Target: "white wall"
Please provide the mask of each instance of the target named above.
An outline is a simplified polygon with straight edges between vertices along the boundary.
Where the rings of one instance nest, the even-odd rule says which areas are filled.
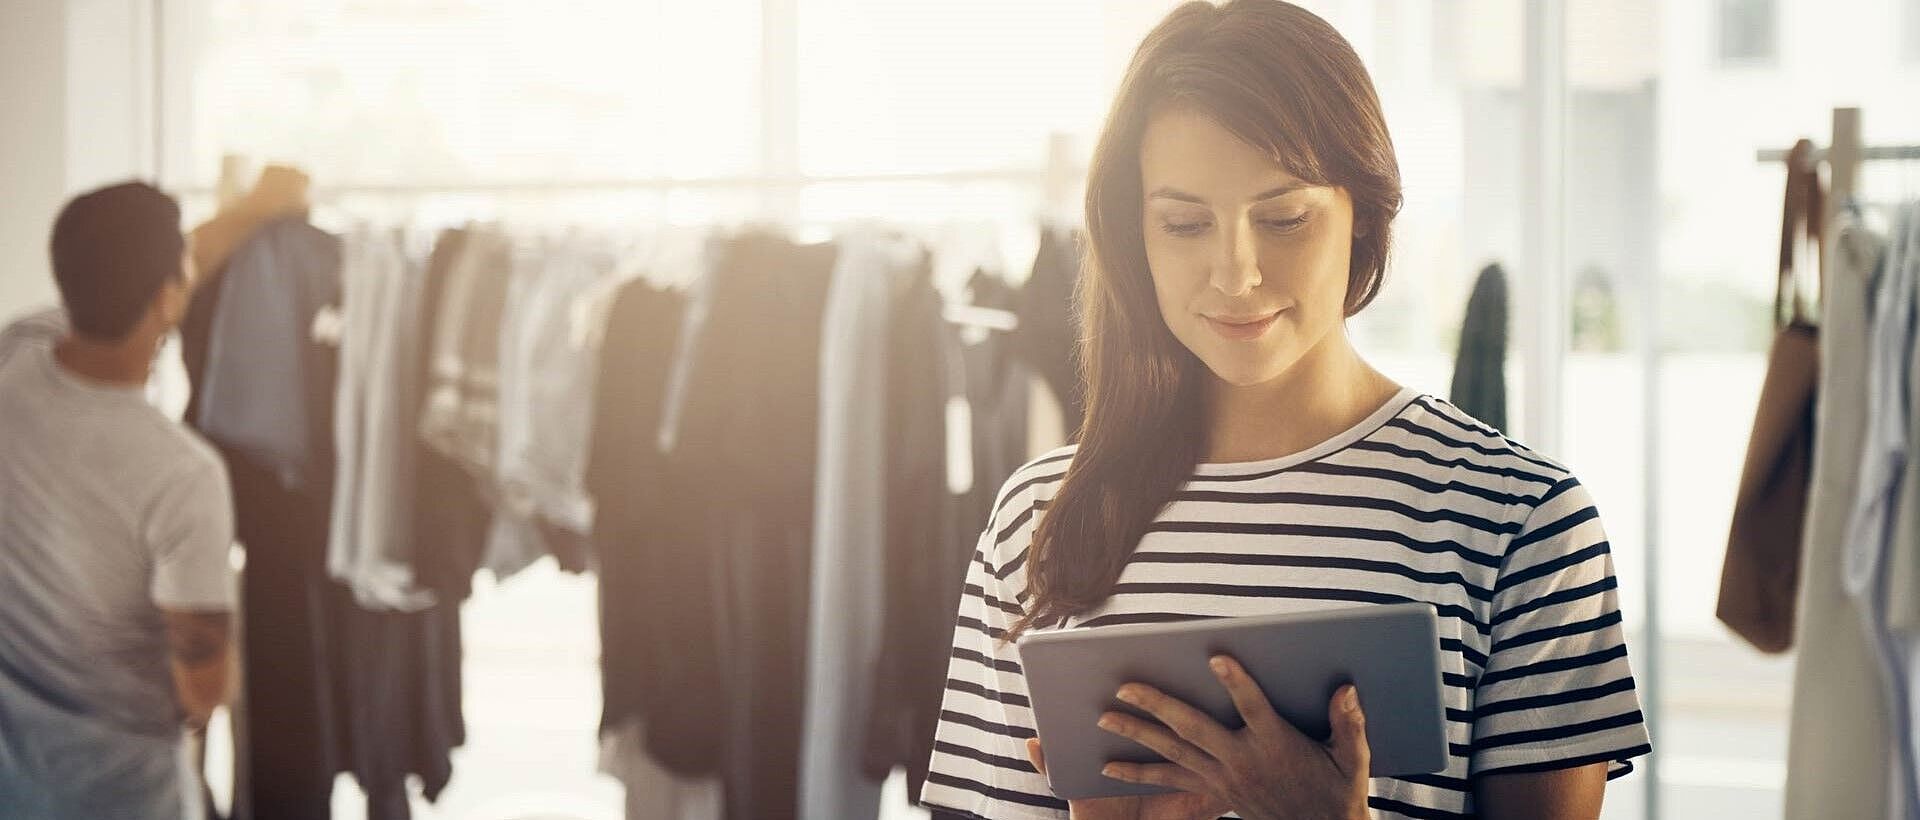
[[[147,0],[0,0],[0,193],[0,321],[57,301],[46,252],[48,232],[59,207],[75,192],[130,178],[153,178],[155,166],[152,3]]]
[[[154,42],[150,0],[67,0],[65,43],[66,132],[65,189],[75,193],[134,177],[151,178],[155,143],[150,104],[155,81]]]
[[[46,251],[47,230],[66,190],[66,39],[65,8],[60,3],[37,0],[0,0],[0,193],[0,284],[0,319],[51,302],[57,297],[50,276]]]

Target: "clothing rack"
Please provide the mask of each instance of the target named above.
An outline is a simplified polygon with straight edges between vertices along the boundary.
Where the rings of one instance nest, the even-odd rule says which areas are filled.
[[[681,178],[662,177],[553,180],[443,181],[400,183],[352,183],[316,185],[315,199],[326,200],[347,196],[424,196],[440,194],[491,194],[534,195],[707,190],[785,191],[830,184],[900,184],[923,183],[948,184],[1007,183],[1030,186],[1041,192],[1044,201],[1042,218],[1052,222],[1070,222],[1069,215],[1077,211],[1079,190],[1087,169],[1076,159],[1072,134],[1052,131],[1046,140],[1044,164],[1037,166],[921,172],[888,172],[853,174],[768,174]],[[182,196],[226,198],[244,187],[241,174],[249,162],[237,154],[223,156],[219,178],[215,186],[190,186],[177,189]]]
[[[1886,145],[1862,147],[1860,158],[1864,160],[1907,160],[1920,159],[1920,145]],[[1785,149],[1762,149],[1757,152],[1757,160],[1764,163],[1771,162],[1784,162],[1790,153]],[[1813,161],[1819,162],[1828,160],[1829,149],[1817,148],[1810,155]]]
[[[539,195],[694,190],[790,191],[818,185],[927,183],[946,184],[1008,183],[1031,186],[1040,191],[1044,201],[1040,219],[1049,224],[1069,223],[1077,205],[1078,194],[1087,169],[1075,159],[1073,137],[1065,132],[1053,132],[1048,136],[1044,166],[909,173],[879,173],[831,175],[746,175],[691,178],[617,178],[550,181],[510,180],[484,182],[360,183],[318,186],[314,198],[322,202],[346,196],[415,196],[476,194]],[[223,155],[218,181],[214,187],[190,187],[179,190],[183,196],[213,197],[223,205],[244,190],[248,160],[238,154]],[[1003,332],[1017,329],[1018,319],[1012,312],[955,303],[946,307],[943,317],[953,323]]]
[[[1832,109],[1832,132],[1830,146],[1811,151],[1810,161],[1827,164],[1829,171],[1829,192],[1825,204],[1825,225],[1834,225],[1833,216],[1840,207],[1852,197],[1857,187],[1860,163],[1867,161],[1920,160],[1920,144],[1865,146],[1861,138],[1861,110],[1855,106]],[[1784,162],[1790,154],[1788,150],[1764,149],[1757,152],[1757,161],[1763,163]]]
[[[323,197],[362,195],[393,196],[447,194],[556,194],[651,191],[794,188],[829,184],[902,183],[925,182],[955,184],[993,182],[1006,182],[1039,185],[1051,180],[1050,171],[1044,168],[992,169],[918,173],[884,173],[839,175],[733,176],[690,178],[617,178],[546,181],[516,180],[481,182],[452,181],[419,183],[355,183],[317,186],[316,193]],[[180,193],[191,196],[216,195],[217,189],[210,187],[181,188]]]

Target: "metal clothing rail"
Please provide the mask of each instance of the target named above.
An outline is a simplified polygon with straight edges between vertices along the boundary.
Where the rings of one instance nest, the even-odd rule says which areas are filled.
[[[316,193],[323,197],[349,195],[405,195],[509,193],[516,194],[550,194],[730,189],[757,190],[807,187],[839,184],[907,183],[925,182],[951,184],[1004,182],[1037,185],[1057,180],[1056,169],[1040,168],[960,170],[936,172],[851,174],[846,175],[730,176],[690,178],[611,178],[605,179],[414,182],[404,183],[352,183],[316,186]],[[216,188],[202,186],[179,189],[179,193],[191,196],[214,196]]]
[[[1860,159],[1877,161],[1886,160],[1920,160],[1920,145],[1886,145],[1882,146],[1865,146],[1860,149]],[[1785,161],[1789,155],[1789,149],[1762,149],[1757,152],[1757,161],[1765,163]],[[1811,160],[1817,162],[1825,161],[1828,157],[1829,149],[1817,147],[1811,154]]]

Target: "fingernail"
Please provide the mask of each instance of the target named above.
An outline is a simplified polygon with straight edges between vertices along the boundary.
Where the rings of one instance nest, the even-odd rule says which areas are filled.
[[[1101,772],[1103,776],[1111,778],[1121,779],[1120,768],[1110,763],[1102,768]]]
[[[1358,709],[1357,689],[1352,686],[1347,686],[1344,690],[1342,708],[1346,711],[1350,712]]]
[[[1096,724],[1103,730],[1114,731],[1117,727],[1117,721],[1110,715],[1103,714]]]
[[[1116,697],[1120,700],[1127,703],[1137,705],[1139,698],[1133,689],[1129,687],[1123,687],[1116,693]]]
[[[1212,669],[1218,676],[1225,677],[1229,672],[1229,667],[1225,657],[1216,656],[1211,659],[1210,664]]]

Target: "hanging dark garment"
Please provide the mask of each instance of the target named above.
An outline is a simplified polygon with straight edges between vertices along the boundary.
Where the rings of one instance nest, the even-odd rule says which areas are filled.
[[[821,323],[837,250],[831,245],[799,246],[775,236],[752,232],[723,244],[712,269],[710,310],[692,351],[692,374],[669,470],[674,520],[661,529],[678,542],[662,546],[659,566],[679,581],[656,609],[669,644],[649,660],[659,674],[647,693],[645,725],[649,753],[675,773],[699,773],[702,764],[718,763],[728,818],[787,817],[796,813],[811,564]]]
[[[927,272],[922,272],[897,299],[889,327],[886,369],[884,544],[884,593],[881,648],[876,668],[863,768],[868,779],[883,780],[898,766],[907,766],[910,773],[924,778],[925,758],[915,763],[922,740],[917,711],[927,698],[927,686],[919,662],[926,649],[927,621],[949,596],[957,601],[961,580],[953,580],[954,589],[945,589],[953,561],[953,508],[947,483],[946,428],[949,380],[947,364],[951,334],[941,312],[942,301]],[[917,790],[909,789],[910,798],[917,801]],[[944,659],[946,650],[933,644]],[[931,744],[930,728],[923,740]]]
[[[270,272],[229,267],[222,276],[269,277],[302,294],[321,297],[301,301],[297,319],[274,329],[294,336],[270,343],[303,358],[286,366],[301,373],[311,453],[301,481],[290,486],[284,471],[216,441],[230,472],[238,538],[248,552],[242,583],[244,729],[236,755],[235,818],[329,818],[335,773],[351,771],[367,793],[370,820],[395,820],[409,816],[405,775],[419,774],[431,800],[450,778],[449,752],[463,740],[460,698],[459,588],[438,574],[453,597],[419,613],[370,613],[357,608],[347,588],[328,577],[326,555],[334,479],[333,419],[338,350],[313,339],[314,315],[338,302],[340,257],[337,239],[297,220],[269,226],[235,254],[233,265],[270,265]],[[210,337],[221,310],[245,308],[223,305],[224,287],[210,286],[199,289],[181,326],[183,358],[192,385],[205,384],[210,368],[228,364],[210,353]],[[186,416],[198,420],[202,395],[196,390]],[[222,378],[248,378],[248,371],[222,373]],[[262,241],[277,253],[257,253]]]
[[[368,820],[406,820],[412,815],[406,786],[408,775],[419,775],[424,797],[435,801],[451,779],[450,751],[465,741],[460,700],[460,627],[457,602],[443,601],[419,612],[375,612],[359,607],[349,587],[336,583],[331,585],[334,682],[340,769],[353,775],[366,795]]]
[[[451,779],[451,752],[465,741],[459,604],[467,596],[485,531],[487,510],[470,475],[416,438],[413,445],[422,465],[434,465],[439,470],[417,470],[410,481],[425,494],[416,496],[414,576],[436,595],[434,605],[414,612],[372,611],[359,606],[349,586],[331,583],[332,647],[339,770],[352,773],[366,795],[368,820],[405,820],[412,815],[406,785],[409,774],[421,777],[423,796],[435,801]],[[435,321],[449,270],[464,246],[465,233],[451,230],[440,235],[425,270],[420,315],[403,318],[429,328]],[[423,380],[429,363],[424,344],[412,378]],[[406,411],[409,418],[418,418],[424,398]]]
[[[455,461],[415,437],[413,462],[415,466],[413,528],[415,539],[416,578],[421,585],[436,592],[442,602],[461,602],[470,595],[472,578],[478,567],[486,541],[491,510],[472,474]],[[466,249],[467,230],[454,229],[442,233],[428,262],[423,286],[421,328],[438,328],[443,301],[454,266]],[[431,377],[433,347],[422,344],[416,371],[417,384],[426,385]],[[417,419],[425,408],[420,406],[410,415]],[[426,391],[419,391],[424,405]]]
[[[654,606],[663,592],[657,585],[669,578],[658,572],[653,559],[660,542],[655,523],[667,518],[664,461],[658,439],[666,385],[680,331],[684,300],[679,295],[652,287],[643,279],[624,284],[608,314],[595,401],[592,453],[587,469],[587,486],[596,501],[593,550],[599,561],[599,607],[603,704],[600,728],[604,733],[642,715],[642,694],[651,684],[648,675],[649,654],[667,646],[673,636],[660,634]]]
[[[337,708],[331,685],[330,590],[325,561],[333,479],[332,418],[337,351],[312,341],[309,331],[313,314],[338,295],[338,244],[333,238],[301,222],[282,222],[261,232],[299,238],[278,247],[306,251],[290,255],[237,253],[234,259],[274,265],[273,271],[241,274],[267,276],[324,296],[323,304],[304,305],[302,322],[282,330],[298,337],[282,349],[299,351],[305,362],[287,364],[304,372],[303,393],[312,446],[304,481],[289,489],[280,471],[216,440],[231,478],[236,538],[246,547],[247,561],[242,577],[242,635],[245,732],[236,751],[235,818],[329,818],[337,762],[334,726]],[[212,327],[221,307],[223,288],[216,282],[198,289],[181,326],[183,360],[192,385],[205,383]],[[200,392],[195,392],[184,417],[198,420]]]
[[[864,773],[878,780],[902,765],[908,770],[910,799],[915,803],[926,776],[945,687],[951,635],[967,568],[1000,486],[1028,457],[1029,370],[1017,354],[1017,339],[997,332],[970,344],[961,329],[941,318],[942,302],[929,277],[922,277],[900,299],[892,322],[888,364],[886,596],[881,655],[876,672],[875,707],[870,717]],[[978,274],[969,285],[974,305],[1010,310],[1017,295],[1000,279]],[[956,488],[950,482],[948,423],[965,423],[967,487]]]
[[[1450,392],[1450,402],[1493,428],[1504,429],[1506,425],[1507,401],[1505,366],[1509,335],[1509,305],[1508,286],[1503,269],[1497,264],[1490,264],[1480,272],[1467,305]]]
[[[1079,377],[1077,359],[1078,322],[1072,310],[1080,268],[1079,235],[1044,228],[1032,271],[1014,306],[1020,322],[1012,341],[1021,358],[1045,381],[1062,410],[1064,441],[1077,440],[1085,411],[1084,385]]]

